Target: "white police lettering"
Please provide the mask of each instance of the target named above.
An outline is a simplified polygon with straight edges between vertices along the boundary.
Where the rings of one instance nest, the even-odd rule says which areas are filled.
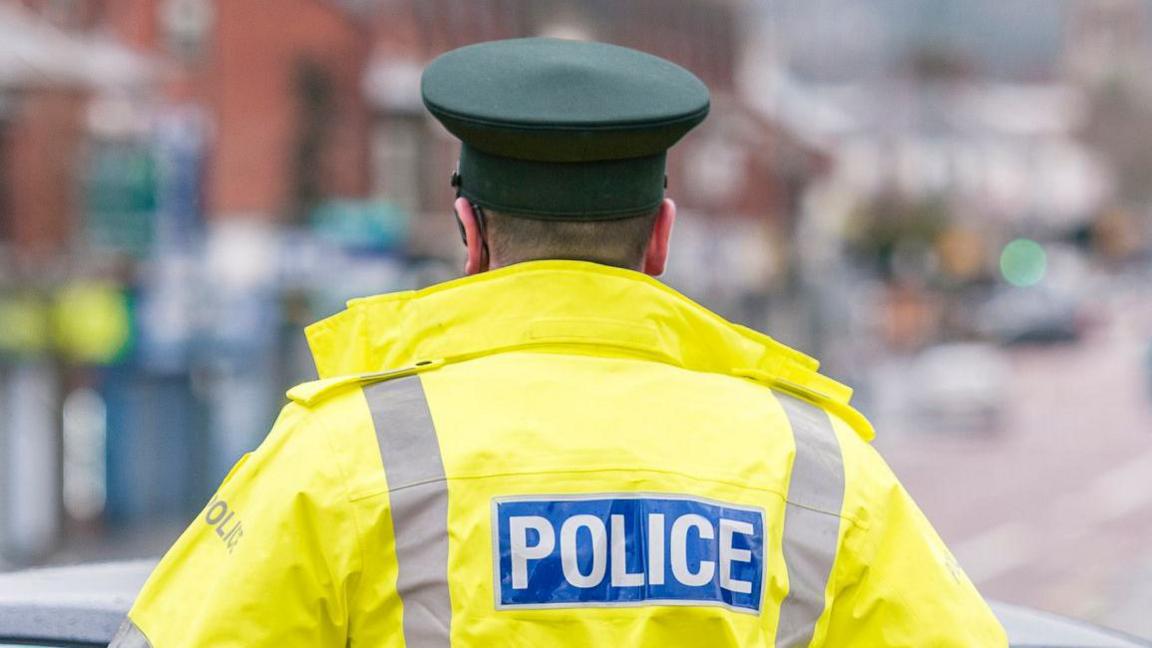
[[[644,572],[628,572],[627,553],[628,538],[625,529],[625,519],[623,515],[610,515],[611,527],[611,584],[615,587],[630,587],[641,586],[645,584]]]
[[[746,594],[752,592],[752,582],[737,579],[732,576],[732,562],[749,563],[752,559],[752,552],[747,549],[740,549],[733,546],[734,534],[749,536],[753,535],[754,531],[753,525],[745,522],[720,518],[719,525],[720,544],[719,551],[720,575],[720,586],[725,589]]]
[[[759,612],[764,580],[765,529],[762,510],[703,499],[656,494],[578,495],[497,499],[492,507],[498,608],[624,605],[659,605],[672,602],[720,605],[742,611]]]
[[[527,587],[528,580],[527,571],[527,564],[529,560],[537,560],[548,556],[554,550],[555,542],[555,536],[553,528],[546,518],[535,516],[522,516],[509,519],[511,530],[511,539],[512,579],[513,587],[520,589]],[[534,545],[528,545],[528,529],[535,531],[539,535]]]
[[[610,515],[611,533],[607,533],[602,520],[592,515],[576,515],[564,521],[560,534],[560,547],[564,576],[571,585],[584,588],[596,587],[602,583],[608,563],[606,545],[610,545],[611,584],[615,587],[635,587],[647,584],[658,585],[665,583],[664,514],[649,514],[648,519],[648,547],[635,546],[641,539],[629,540],[623,515]],[[555,532],[550,522],[541,516],[511,516],[509,520],[511,552],[512,588],[521,589],[528,587],[528,562],[548,557],[555,549]],[[699,560],[694,569],[689,563],[690,529],[695,529],[699,540],[715,540],[716,530],[708,519],[696,514],[688,514],[675,519],[672,528],[671,539],[672,573],[681,584],[692,586],[706,585],[715,577],[716,563],[710,560]],[[719,519],[719,551],[720,587],[736,592],[751,593],[751,581],[735,579],[731,574],[733,563],[748,563],[752,561],[752,550],[734,547],[734,535],[752,536],[754,532],[753,524],[736,520]],[[628,549],[642,556],[647,555],[647,571],[628,572]],[[580,571],[579,551],[583,546],[591,549],[592,565],[587,574]],[[537,538],[530,545],[529,530],[535,532]],[[588,534],[581,534],[580,529],[586,529]]]
[[[671,537],[671,565],[673,574],[679,582],[691,586],[703,586],[710,582],[714,576],[715,564],[712,560],[700,560],[696,571],[692,571],[687,559],[688,549],[688,530],[695,527],[701,539],[714,539],[715,531],[708,519],[696,514],[687,514],[676,519],[672,526]]]
[[[665,525],[665,514],[648,514],[648,558],[648,581],[650,585],[664,585],[665,545],[664,541]]]
[[[563,573],[566,579],[571,585],[581,588],[591,588],[600,584],[605,575],[607,560],[607,535],[603,520],[593,515],[576,515],[567,519],[562,525],[560,535],[560,548]],[[581,528],[587,529],[591,536],[592,566],[587,574],[583,574],[580,570],[578,559],[578,533]]]

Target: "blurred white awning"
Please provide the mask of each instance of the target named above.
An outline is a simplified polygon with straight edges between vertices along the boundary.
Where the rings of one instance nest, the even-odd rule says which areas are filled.
[[[0,2],[0,88],[31,86],[58,85],[103,88],[125,87],[144,84],[153,79],[157,70],[156,64],[147,57],[128,48],[107,36],[73,35],[59,29],[16,6]]]
[[[383,111],[420,114],[423,108],[420,90],[420,79],[425,62],[402,57],[395,57],[379,52],[374,55],[362,82],[364,94],[375,107]]]

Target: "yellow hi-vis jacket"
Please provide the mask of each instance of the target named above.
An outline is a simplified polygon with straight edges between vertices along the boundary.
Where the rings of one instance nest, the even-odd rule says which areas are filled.
[[[362,299],[307,330],[321,380],[297,386],[266,442],[237,464],[201,513],[164,558],[142,591],[113,646],[524,647],[1005,646],[1006,638],[996,619],[894,475],[868,443],[873,434],[867,421],[848,405],[850,390],[816,373],[816,362],[758,333],[730,323],[640,273],[580,262],[529,262],[416,291]]]

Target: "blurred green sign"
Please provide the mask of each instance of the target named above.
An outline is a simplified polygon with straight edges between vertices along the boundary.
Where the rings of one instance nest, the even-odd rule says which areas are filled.
[[[97,142],[92,143],[84,174],[84,203],[86,219],[86,233],[90,246],[99,249],[141,255],[146,252],[153,239],[156,207],[157,181],[156,165],[150,147],[140,142]]]
[[[403,248],[406,244],[409,232],[409,216],[407,212],[393,203],[381,201],[331,200],[324,203],[313,212],[311,219],[312,227],[318,236],[348,249],[381,252],[388,252]]]

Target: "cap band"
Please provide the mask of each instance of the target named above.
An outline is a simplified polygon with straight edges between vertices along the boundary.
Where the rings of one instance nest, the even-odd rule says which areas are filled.
[[[461,149],[459,168],[459,194],[481,206],[501,213],[545,220],[607,220],[656,212],[664,196],[666,153],[637,158],[588,162],[549,162],[502,157],[481,151],[465,143]]]

